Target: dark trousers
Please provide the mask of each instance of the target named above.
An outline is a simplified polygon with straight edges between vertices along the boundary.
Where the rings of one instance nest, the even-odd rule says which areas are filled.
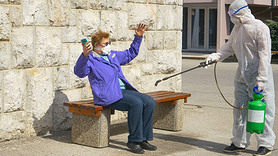
[[[117,110],[124,111],[128,111],[128,124],[129,132],[128,141],[136,142],[149,141],[153,140],[153,115],[155,106],[155,102],[153,98],[145,94],[132,90],[122,90],[123,98],[120,100],[108,106],[111,108]]]

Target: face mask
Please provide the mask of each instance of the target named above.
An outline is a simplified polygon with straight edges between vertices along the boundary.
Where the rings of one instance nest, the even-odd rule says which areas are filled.
[[[236,25],[241,24],[238,18],[237,18],[233,16],[230,17],[232,18],[230,18],[232,23],[234,23]]]
[[[108,45],[103,48],[94,48],[97,50],[102,51],[102,55],[108,55],[110,53],[111,49],[111,47],[109,43]]]
[[[104,47],[102,51],[103,53],[103,55],[108,55],[110,53],[111,49],[111,47],[109,43],[108,45]]]

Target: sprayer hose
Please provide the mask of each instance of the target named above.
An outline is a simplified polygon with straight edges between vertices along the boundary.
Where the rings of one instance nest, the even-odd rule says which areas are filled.
[[[219,86],[216,74],[216,69],[217,63],[216,61],[214,68],[214,76],[217,88],[218,88],[218,90],[220,93],[222,97],[226,102],[228,104],[232,107],[236,109],[242,110],[245,109],[249,109],[246,107],[242,107],[244,108],[238,107],[236,107],[229,102],[224,96]]]

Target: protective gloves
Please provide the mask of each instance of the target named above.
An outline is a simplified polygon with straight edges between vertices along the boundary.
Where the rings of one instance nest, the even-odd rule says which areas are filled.
[[[205,60],[206,64],[208,64],[208,62],[216,60],[217,62],[218,60],[218,59],[214,54],[210,54]],[[209,68],[207,67],[211,65],[209,65],[204,67],[205,69]]]
[[[264,89],[265,85],[265,82],[259,81],[257,81],[256,86],[258,86],[258,90],[260,91]]]

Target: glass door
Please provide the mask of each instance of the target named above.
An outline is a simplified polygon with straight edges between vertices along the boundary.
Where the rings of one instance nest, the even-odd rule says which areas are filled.
[[[182,51],[185,52],[195,52],[210,53],[216,50],[217,40],[217,8],[213,7],[204,7],[200,8],[196,7],[184,7],[183,12],[183,23],[182,44]]]

